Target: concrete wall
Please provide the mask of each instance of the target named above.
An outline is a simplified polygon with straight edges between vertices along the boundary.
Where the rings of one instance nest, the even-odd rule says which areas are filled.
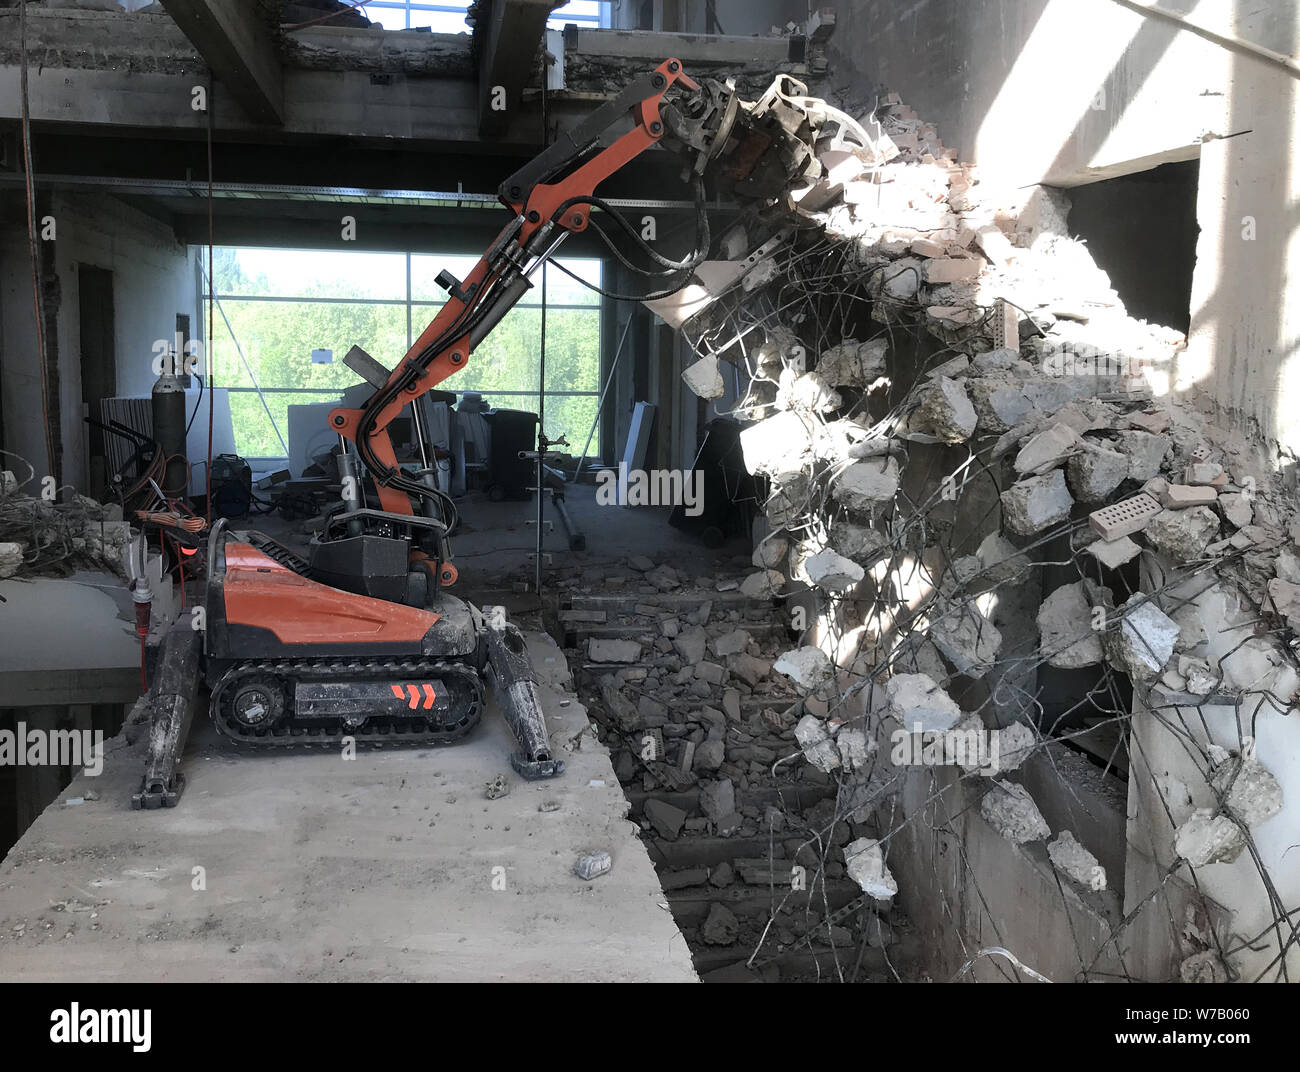
[[[64,481],[84,489],[87,481],[80,361],[79,265],[93,265],[113,272],[114,340],[118,394],[148,394],[156,377],[152,367],[154,340],[173,338],[177,313],[191,316],[191,338],[201,339],[204,334],[195,257],[176,241],[169,227],[111,197],[56,194],[51,203],[56,225],[55,267],[59,280],[58,335],[60,386],[57,408],[62,429]],[[32,461],[41,476],[47,470],[32,294],[31,269],[25,229],[9,226],[0,231],[0,395],[3,406],[4,448]]]
[[[838,8],[839,24],[832,42],[833,68],[855,64],[864,82],[894,89],[966,159],[979,163],[984,181],[1012,187],[1039,182],[1069,186],[1144,169],[1163,162],[1200,158],[1199,228],[1188,348],[1171,378],[1172,391],[1200,391],[1224,407],[1244,429],[1253,429],[1290,456],[1300,448],[1299,306],[1287,302],[1284,281],[1300,272],[1300,254],[1293,207],[1300,195],[1300,175],[1291,163],[1298,129],[1297,74],[1248,52],[1207,40],[1166,20],[1137,13],[1115,0],[921,0],[903,5],[890,0],[863,0]],[[1300,8],[1261,0],[1168,0],[1164,5],[1219,33],[1290,55],[1300,39]]]

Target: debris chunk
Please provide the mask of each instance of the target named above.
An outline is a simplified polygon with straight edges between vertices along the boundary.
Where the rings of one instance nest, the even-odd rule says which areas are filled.
[[[1057,469],[1046,474],[1020,481],[1000,495],[1007,527],[1014,533],[1021,536],[1031,536],[1068,518],[1073,502],[1066,485],[1063,472]]]
[[[871,838],[860,838],[844,846],[845,870],[849,877],[858,884],[864,893],[878,900],[888,900],[898,893],[897,881],[885,864],[879,841]]]
[[[946,731],[962,719],[962,712],[954,700],[925,673],[911,674],[896,674],[884,684],[889,714],[908,732]]]
[[[1028,792],[1023,786],[1003,780],[995,780],[988,791],[981,799],[980,806],[981,814],[1000,835],[1017,844],[1043,840],[1051,836],[1050,828]]]
[[[1100,664],[1104,657],[1101,638],[1092,628],[1092,611],[1081,581],[1059,587],[1044,599],[1037,616],[1041,649],[1047,656],[1048,665],[1062,669],[1075,669]]]
[[[833,674],[834,668],[827,654],[815,646],[805,646],[784,653],[773,663],[773,669],[787,676],[803,689],[814,690],[829,681]]]
[[[1240,855],[1245,846],[1245,840],[1239,828],[1226,815],[1216,815],[1211,809],[1203,808],[1195,811],[1177,830],[1175,836],[1175,850],[1179,856],[1193,866],[1205,866],[1212,863],[1223,862],[1231,863]]]
[[[1085,888],[1095,892],[1105,891],[1107,884],[1106,874],[1094,855],[1081,845],[1069,830],[1062,830],[1056,839],[1048,843],[1048,854],[1054,866],[1065,875]]]
[[[1144,534],[1151,543],[1177,561],[1184,562],[1201,557],[1212,540],[1218,533],[1220,526],[1217,514],[1208,506],[1200,505],[1185,509],[1163,509],[1144,525]]]
[[[865,575],[863,568],[853,561],[828,548],[805,559],[804,568],[814,584],[829,591],[840,592],[845,591],[862,581]]]
[[[823,721],[812,714],[806,714],[795,727],[795,737],[808,761],[819,770],[828,773],[840,766],[841,762],[839,751],[835,746]]]
[[[1172,655],[1179,633],[1179,626],[1170,618],[1147,596],[1137,592],[1118,608],[1122,616],[1119,628],[1107,634],[1112,662],[1119,668],[1137,680],[1150,680],[1158,676]]]
[[[583,855],[579,857],[574,867],[574,873],[580,878],[586,881],[590,881],[599,876],[609,872],[612,868],[612,860],[610,854],[604,850],[593,853]]]

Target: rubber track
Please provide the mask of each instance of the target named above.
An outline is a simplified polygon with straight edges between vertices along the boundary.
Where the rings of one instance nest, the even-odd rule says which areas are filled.
[[[256,749],[314,746],[338,747],[345,735],[359,746],[439,746],[452,744],[462,739],[478,722],[484,709],[484,685],[480,675],[470,664],[453,661],[349,660],[319,659],[246,661],[233,666],[223,675],[211,694],[210,713],[218,731],[234,743]],[[246,675],[278,677],[290,687],[299,679],[321,680],[330,678],[354,681],[393,678],[417,679],[457,677],[469,684],[474,698],[469,711],[453,726],[410,731],[391,729],[381,732],[357,731],[346,733],[300,726],[269,734],[248,733],[224,711],[223,696],[227,688]],[[286,688],[285,703],[292,704],[292,693]]]

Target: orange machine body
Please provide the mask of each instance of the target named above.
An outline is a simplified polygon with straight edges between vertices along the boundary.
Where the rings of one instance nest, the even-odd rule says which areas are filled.
[[[339,590],[299,575],[248,544],[234,541],[225,544],[224,610],[227,623],[232,626],[250,626],[270,630],[283,645],[331,645],[418,644],[440,617],[438,613]]]

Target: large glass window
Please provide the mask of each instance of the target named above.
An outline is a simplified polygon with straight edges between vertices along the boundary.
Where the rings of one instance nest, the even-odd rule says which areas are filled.
[[[289,404],[337,400],[343,389],[361,381],[341,360],[354,344],[393,368],[447,300],[434,279],[443,268],[463,279],[477,258],[412,254],[278,250],[226,247],[214,251],[215,292],[219,303],[211,363],[215,386],[229,390],[237,451],[247,458],[283,458]],[[600,376],[601,308],[598,295],[551,266],[533,275],[535,286],[476,349],[465,369],[437,386],[442,390],[480,392],[495,408],[538,411],[543,273],[546,287],[546,343],[545,430],[552,439],[563,435],[572,443],[583,443],[596,415]],[[600,261],[565,259],[567,268],[598,286],[602,275]],[[330,362],[313,361],[313,351],[331,350]]]
[[[455,34],[469,30],[464,17],[471,0],[449,0],[445,3],[426,3],[419,0],[372,0],[360,10],[372,21],[381,24],[387,29],[428,28],[434,32]],[[574,23],[586,27],[609,27],[609,0],[572,0],[553,12],[547,23],[553,28],[560,29],[567,23]]]

